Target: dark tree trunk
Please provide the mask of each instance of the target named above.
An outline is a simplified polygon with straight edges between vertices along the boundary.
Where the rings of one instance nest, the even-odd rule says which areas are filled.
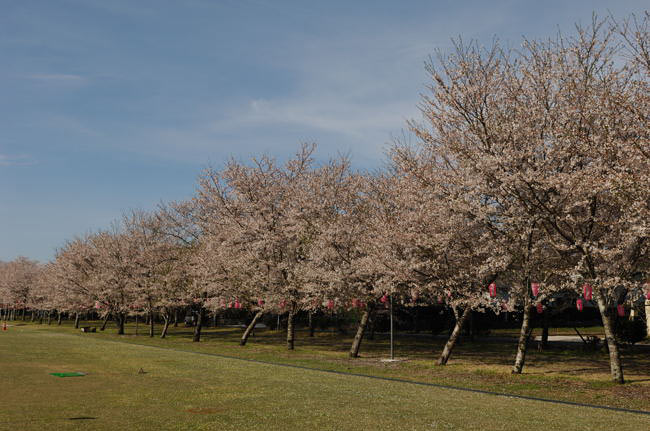
[[[30,322],[34,322],[35,318],[35,312],[36,314],[35,310],[32,310],[31,313]],[[23,320],[25,320],[25,316],[23,314]]]
[[[193,342],[200,342],[201,332],[202,327],[205,316],[205,310],[203,306],[201,306],[198,316],[197,322],[195,327],[194,330],[193,338]]]
[[[315,324],[314,313],[310,311],[308,315],[309,327],[309,337],[314,337],[315,329]]]
[[[117,313],[115,316],[116,322],[118,329],[118,335],[123,335],[125,334],[125,330],[126,316],[124,313]]]
[[[103,320],[102,325],[100,329],[100,331],[104,331],[107,325],[108,321],[110,317],[110,313],[108,313],[104,316]]]
[[[602,296],[603,295],[598,295],[596,300],[601,316],[604,328],[610,359],[611,376],[613,381],[617,383],[624,384],[624,379],[623,370],[617,343],[615,336],[613,323],[606,303]]]
[[[26,310],[24,307],[22,310],[22,320],[25,321],[26,321]],[[32,313],[32,322],[33,320],[33,311]],[[15,318],[14,319],[15,321]]]
[[[245,346],[247,341],[249,337],[253,331],[258,321],[262,316],[263,315],[263,311],[261,310],[256,313],[244,332],[240,341],[240,346]]]
[[[43,324],[44,312],[41,310],[38,311],[39,320],[39,324]]]
[[[78,312],[76,314],[75,312],[74,328],[77,329],[79,328],[79,324],[80,316]]]
[[[149,335],[150,337],[154,337],[154,315],[153,311],[150,311],[149,314]]]
[[[288,350],[294,350],[295,331],[294,324],[294,318],[295,314],[294,312],[295,306],[294,308],[293,304],[288,314],[287,323],[287,346]]]
[[[515,361],[512,371],[513,374],[521,374],[525,363],[525,359],[527,351],[529,337],[532,331],[532,328],[530,324],[531,318],[531,306],[528,300],[525,300],[524,311],[517,349]]]
[[[416,334],[418,334],[420,332],[419,321],[419,307],[415,306],[414,308],[413,319],[413,329]]]
[[[57,325],[61,325],[62,323],[62,314],[64,314],[60,311],[58,311]]]
[[[454,328],[447,342],[444,347],[443,351],[440,357],[437,362],[437,365],[446,365],[453,349],[457,341],[463,327],[465,323],[472,311],[470,307],[466,307],[466,308],[461,316],[458,316],[458,312],[455,310],[456,322]]]
[[[369,333],[367,339],[370,340],[374,340],[375,338],[375,332],[376,324],[375,326],[376,317],[376,313],[374,312],[369,315],[369,319],[368,323],[369,327]]]
[[[174,321],[173,326],[176,327],[178,326],[178,308],[174,308]]]
[[[48,310],[47,315],[47,324],[50,325],[51,325],[51,310]]]
[[[170,317],[167,313],[163,313],[162,318],[163,316],[164,325],[161,334],[160,338],[165,338],[169,327],[170,321]]]
[[[359,356],[359,352],[361,344],[368,322],[369,317],[372,311],[369,304],[367,309],[363,313],[361,317],[359,325],[349,353],[349,357],[355,358]]]

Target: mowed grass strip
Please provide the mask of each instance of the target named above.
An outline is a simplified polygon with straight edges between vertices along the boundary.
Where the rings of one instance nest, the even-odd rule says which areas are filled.
[[[578,430],[637,430],[650,428],[650,417],[640,415],[514,399],[306,370],[301,370],[128,344],[108,342],[100,338],[83,337],[52,331],[36,331],[28,327],[17,327],[0,335],[0,381],[3,392],[0,414],[0,428],[11,430],[69,429],[131,429],[195,430],[290,429],[398,429],[403,430],[462,429],[505,430],[567,429]],[[49,372],[87,372],[85,377],[66,379],[52,377]]]
[[[172,327],[166,339],[146,335],[147,329],[140,326],[140,335],[136,337],[133,323],[127,326],[127,335],[116,335],[114,327],[110,326],[103,332],[84,334],[72,327],[72,322],[64,321],[62,326],[16,322],[17,329],[25,328],[36,331],[68,333],[80,337],[153,345],[168,349],[186,350],[322,369],[409,380],[510,394],[638,410],[650,411],[650,356],[645,349],[622,347],[627,384],[619,386],[611,381],[607,352],[582,351],[579,344],[572,348],[558,347],[540,352],[531,345],[523,375],[512,375],[511,369],[516,347],[516,338],[512,342],[466,341],[457,346],[449,364],[445,367],[433,366],[435,358],[442,348],[443,338],[431,339],[429,335],[396,334],[396,356],[409,358],[403,362],[388,364],[380,361],[388,355],[389,348],[387,335],[378,335],[375,340],[364,340],[361,351],[362,358],[351,359],[347,356],[352,336],[329,332],[317,332],[315,337],[308,337],[306,331],[297,331],[296,351],[287,351],[284,331],[258,330],[245,347],[239,346],[240,328],[205,328],[200,343],[192,343],[191,336],[193,328]],[[96,327],[102,322],[85,322]]]

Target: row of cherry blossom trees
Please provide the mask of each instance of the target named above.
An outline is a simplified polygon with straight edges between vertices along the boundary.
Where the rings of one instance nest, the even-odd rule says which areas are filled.
[[[648,294],[650,216],[649,71],[648,13],[641,19],[595,21],[571,35],[545,40],[526,40],[519,51],[503,49],[497,42],[486,48],[457,41],[454,52],[441,54],[426,66],[432,81],[420,104],[424,119],[410,122],[408,138],[393,143],[385,171],[370,174],[353,171],[346,156],[316,165],[313,146],[305,145],[284,164],[265,156],[247,164],[232,160],[220,169],[208,168],[200,174],[195,195],[190,200],[165,204],[154,212],[131,211],[110,228],[73,239],[58,250],[54,260],[42,266],[23,258],[0,266],[0,297],[4,304],[19,309],[54,310],[76,314],[92,310],[115,320],[121,335],[128,314],[147,314],[152,326],[154,314],[162,316],[164,338],[172,315],[181,308],[193,308],[199,313],[193,339],[199,341],[207,313],[233,308],[250,310],[255,314],[240,343],[244,344],[263,313],[287,313],[287,348],[294,349],[296,314],[357,307],[363,311],[349,355],[357,357],[371,313],[393,300],[409,305],[435,304],[452,310],[456,323],[437,363],[446,364],[465,322],[473,312],[521,309],[523,316],[513,373],[523,372],[532,310],[551,310],[561,297],[593,299],[602,317],[614,382],[624,382],[619,348],[613,329],[612,313]]]

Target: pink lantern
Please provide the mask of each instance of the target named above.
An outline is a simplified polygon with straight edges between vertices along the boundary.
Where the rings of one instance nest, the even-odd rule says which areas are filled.
[[[96,309],[100,309],[101,307],[100,303],[97,301],[95,301],[95,303],[94,308]]]
[[[381,303],[387,303],[388,299],[388,297],[385,293],[380,299]]]
[[[327,308],[331,310],[334,308],[334,301],[330,299],[331,300],[328,300],[327,304]]]
[[[576,304],[576,308],[577,306],[578,311],[582,311],[583,309],[583,303],[582,299],[577,299]]]
[[[233,303],[231,302],[228,303],[228,308],[232,308],[233,307]]]
[[[489,291],[490,297],[496,297],[497,287],[496,288],[496,283],[492,282],[489,286]]]
[[[285,308],[286,304],[286,300],[282,300],[279,304],[280,308],[283,308],[281,309]]]
[[[649,300],[650,300],[650,292],[649,290],[646,294],[646,299]]]
[[[264,305],[264,300],[262,299],[258,299],[258,305],[259,307],[263,307]]]
[[[544,313],[543,312],[543,306],[541,302],[540,302],[536,304],[537,313],[540,314]]]
[[[224,300],[222,299],[220,302],[220,306],[221,308],[225,308],[226,306],[226,304]]]
[[[617,312],[618,316],[623,317],[625,316],[625,309],[623,304],[618,304],[617,307]]]
[[[353,298],[352,305],[353,307],[358,308],[361,306],[361,302],[360,300],[355,298],[354,300]]]
[[[235,300],[234,307],[236,309],[240,309],[241,307],[241,303],[237,300]]]
[[[592,286],[587,283],[586,282],[583,286],[583,295],[586,301],[587,300],[591,300],[592,298]]]
[[[531,288],[533,297],[537,297],[539,293],[539,283],[531,283]]]

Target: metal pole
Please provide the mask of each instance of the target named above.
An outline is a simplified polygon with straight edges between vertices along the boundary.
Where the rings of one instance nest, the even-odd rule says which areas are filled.
[[[393,331],[394,333],[393,316],[393,310],[392,293],[389,298],[390,300],[390,360],[394,360],[394,338]]]

